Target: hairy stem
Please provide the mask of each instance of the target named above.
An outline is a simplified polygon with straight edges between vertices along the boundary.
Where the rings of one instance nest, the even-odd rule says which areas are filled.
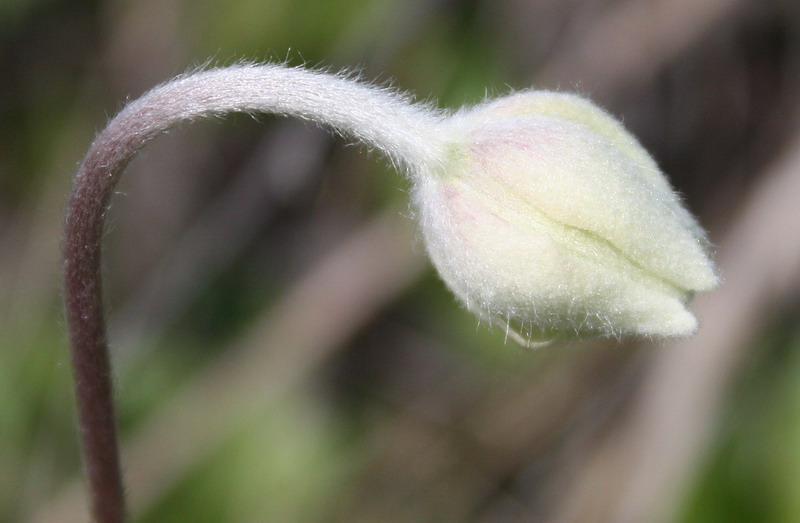
[[[96,138],[79,168],[69,202],[65,227],[65,304],[71,347],[80,436],[91,497],[92,516],[97,523],[119,523],[125,520],[124,492],[117,439],[112,386],[112,375],[107,346],[101,282],[101,245],[105,213],[115,184],[127,164],[142,147],[159,135],[182,122],[234,112],[261,112],[295,116],[322,124],[380,150],[413,179],[436,171],[445,148],[436,131],[442,116],[432,110],[411,105],[406,98],[394,92],[367,86],[343,77],[277,65],[261,65],[209,70],[182,77],[149,92],[126,107]]]

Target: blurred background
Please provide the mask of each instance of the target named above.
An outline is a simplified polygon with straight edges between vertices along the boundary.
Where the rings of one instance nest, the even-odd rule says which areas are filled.
[[[415,231],[406,181],[382,159],[312,126],[268,116],[197,123],[162,137],[130,166],[114,198],[105,245],[106,289],[126,480],[135,522],[681,521],[800,522],[800,111],[800,3],[792,0],[140,0],[3,0],[0,11],[0,521],[78,522],[87,520],[60,290],[60,228],[72,174],[94,135],[127,100],[189,68],[263,59],[350,69],[451,108],[528,86],[581,91],[622,119],[656,158],[710,234],[725,284],[693,303],[703,325],[697,338],[672,342],[579,340],[534,351],[521,350],[462,311],[432,271]]]

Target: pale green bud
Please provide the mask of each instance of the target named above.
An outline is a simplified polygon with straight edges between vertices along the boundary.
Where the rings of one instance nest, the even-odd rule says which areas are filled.
[[[705,234],[685,208],[651,157],[614,117],[579,97],[556,92],[521,92],[456,114],[445,124],[444,135],[449,148],[444,170],[434,176],[422,177],[414,190],[427,249],[443,280],[466,306],[488,321],[509,327],[511,335],[524,343],[566,335],[603,335],[684,336],[696,331],[698,321],[686,306],[695,291],[711,290],[717,283],[714,267],[707,254]]]

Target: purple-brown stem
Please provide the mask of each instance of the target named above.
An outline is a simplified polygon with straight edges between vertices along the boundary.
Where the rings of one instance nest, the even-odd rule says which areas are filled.
[[[92,515],[96,523],[122,523],[126,517],[113,400],[112,376],[107,345],[101,286],[101,246],[105,212],[115,184],[125,166],[145,144],[175,125],[198,118],[234,112],[257,112],[291,115],[323,124],[377,148],[412,175],[423,167],[438,165],[443,145],[435,138],[440,116],[432,110],[411,106],[407,98],[396,93],[367,86],[346,78],[274,64],[241,66],[205,71],[182,77],[154,89],[123,109],[96,138],[79,168],[69,202],[64,239],[66,316],[69,329],[81,442],[91,495]]]
[[[203,94],[201,90],[178,96],[185,87],[178,81],[152,91],[127,107],[109,123],[94,141],[77,172],[68,205],[64,236],[64,295],[75,386],[79,432],[90,494],[92,515],[94,523],[121,523],[125,521],[124,490],[121,471],[113,396],[112,375],[107,344],[101,280],[101,254],[104,217],[113,189],[124,167],[144,145],[179,122],[210,113],[200,104],[187,109],[197,97]]]
[[[125,521],[124,490],[121,471],[113,396],[112,375],[107,344],[101,280],[101,255],[105,213],[114,187],[125,166],[144,145],[176,124],[198,117],[222,112],[214,96],[214,85],[206,86],[202,73],[175,81],[153,90],[128,106],[110,122],[94,141],[77,172],[68,205],[64,236],[64,295],[75,386],[79,432],[90,494],[92,515],[94,523],[121,523]]]
[[[118,446],[112,387],[112,376],[107,345],[101,286],[101,240],[104,224],[104,213],[118,173],[143,143],[141,133],[113,136],[122,130],[112,124],[96,140],[79,169],[70,199],[66,218],[64,251],[65,267],[65,309],[69,329],[80,437],[91,498],[92,519],[97,523],[122,523],[125,519],[125,507]]]

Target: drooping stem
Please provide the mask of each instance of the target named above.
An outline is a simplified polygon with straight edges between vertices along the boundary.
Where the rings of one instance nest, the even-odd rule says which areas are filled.
[[[108,354],[101,282],[101,243],[104,226],[104,215],[116,182],[127,164],[142,147],[159,135],[182,122],[234,112],[267,113],[296,116],[324,125],[380,150],[413,179],[436,171],[443,156],[444,145],[438,137],[437,127],[442,117],[431,109],[413,105],[402,95],[362,84],[340,76],[271,64],[258,66],[242,66],[204,71],[179,78],[147,93],[123,109],[96,138],[78,170],[69,202],[65,226],[64,254],[65,262],[65,306],[70,338],[80,437],[91,497],[92,516],[97,523],[122,523],[126,518],[114,409],[111,368]]]

